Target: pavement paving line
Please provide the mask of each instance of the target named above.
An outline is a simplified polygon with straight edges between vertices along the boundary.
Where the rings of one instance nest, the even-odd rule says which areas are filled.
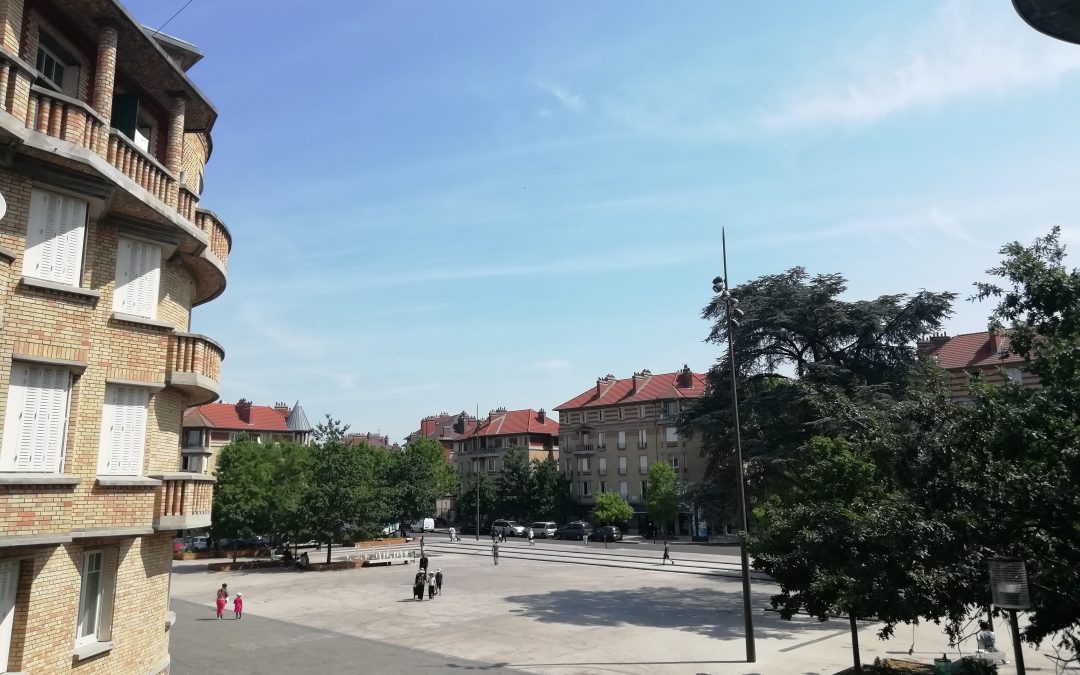
[[[514,552],[505,552],[500,550],[499,559],[517,559],[568,564],[574,564],[649,571],[664,571],[670,573],[688,574],[701,576],[735,578],[741,578],[741,570],[731,570],[672,566],[662,565],[662,569],[658,569],[654,566],[648,566],[644,563],[606,562],[581,558],[568,560],[551,557],[535,557]],[[448,552],[464,555],[487,557],[491,556],[490,552],[460,549]],[[751,572],[752,580],[761,582],[772,583],[771,578],[766,577],[757,572]]]
[[[581,547],[555,549],[543,547],[539,548],[514,545],[506,548],[500,548],[500,552],[507,551],[526,551],[531,554],[542,555],[589,556],[603,555],[611,558],[621,558],[630,561],[638,561],[647,562],[662,559],[659,555],[644,555],[616,552],[621,549],[602,549],[598,547],[591,549],[588,554]],[[461,548],[479,549],[490,552],[490,546],[485,544],[440,542],[425,546],[429,550],[438,550],[443,551]],[[679,564],[696,564],[739,567],[741,563],[714,559],[687,558],[681,555],[673,556]]]
[[[850,635],[850,630],[841,630],[834,633],[813,639],[800,643],[779,649],[778,651],[782,653],[793,651],[797,649],[811,645],[843,635]]]

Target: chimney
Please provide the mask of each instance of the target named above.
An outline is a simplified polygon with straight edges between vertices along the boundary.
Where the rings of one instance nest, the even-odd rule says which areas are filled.
[[[546,420],[546,413],[545,409],[541,408],[537,413],[537,419],[540,424],[544,424]]]
[[[251,424],[251,416],[250,414],[251,402],[242,398],[235,405],[236,412],[241,421],[247,424]]]
[[[456,421],[453,426],[454,432],[460,435],[464,435],[466,427],[467,413],[462,411],[458,416]]]
[[[651,371],[646,369],[639,372],[635,372],[632,377],[633,393],[637,394],[642,387],[651,379]]]
[[[1003,345],[1004,332],[998,325],[990,328],[989,335],[988,344],[991,351],[995,355],[1000,353]]]
[[[287,417],[290,412],[290,409],[287,403],[281,402],[276,402],[274,406],[274,410]]]
[[[693,380],[693,373],[685,363],[683,369],[677,374],[676,381],[676,387],[687,389],[693,388],[694,383]]]
[[[931,355],[943,346],[948,343],[950,339],[945,332],[930,335],[928,339],[920,340],[916,344],[917,352],[917,357],[922,358]]]

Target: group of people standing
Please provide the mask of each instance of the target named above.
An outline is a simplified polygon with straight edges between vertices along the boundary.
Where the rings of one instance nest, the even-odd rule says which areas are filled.
[[[425,586],[427,589],[428,595],[428,599],[433,599],[437,595],[441,595],[443,580],[443,574],[441,568],[438,569],[433,573],[429,571],[429,561],[422,549],[420,561],[420,567],[414,578],[413,591],[414,597],[419,600],[423,599]]]
[[[216,616],[218,620],[222,620],[228,602],[229,592],[226,583],[223,583],[216,593]],[[243,609],[243,604],[242,593],[237,593],[233,601],[234,619],[238,620],[242,619]]]

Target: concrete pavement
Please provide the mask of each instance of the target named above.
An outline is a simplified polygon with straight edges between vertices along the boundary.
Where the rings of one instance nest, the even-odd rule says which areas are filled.
[[[275,570],[213,574],[200,562],[176,563],[172,583],[173,597],[199,603],[210,617],[214,590],[223,582],[244,593],[248,615],[276,619],[307,628],[362,638],[407,649],[417,647],[455,659],[485,662],[523,671],[553,675],[608,673],[692,675],[830,675],[851,664],[850,637],[845,620],[822,623],[806,616],[783,622],[767,605],[775,586],[757,582],[753,601],[758,663],[745,664],[741,591],[739,579],[674,573],[672,569],[556,563],[538,559],[504,557],[497,568],[487,556],[448,552],[428,544],[431,566],[446,572],[445,596],[420,602],[410,599],[415,564],[339,572],[294,572]],[[879,642],[873,623],[860,627],[863,661],[872,662],[876,656],[906,659],[910,647],[915,660],[929,662],[944,652],[956,659],[962,651],[950,648],[937,626],[899,627],[893,641]],[[1033,649],[1026,649],[1028,669],[1053,672],[1047,657]],[[1005,650],[1012,650],[1007,634],[999,625],[999,642]],[[625,551],[590,550],[589,555],[622,555]],[[974,650],[970,640],[962,646],[965,654]],[[1007,665],[1000,673],[1015,672]]]

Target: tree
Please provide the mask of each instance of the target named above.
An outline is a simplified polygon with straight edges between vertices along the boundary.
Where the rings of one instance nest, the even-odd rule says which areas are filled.
[[[216,540],[227,537],[232,539],[248,537],[267,532],[270,526],[269,489],[271,483],[272,465],[267,460],[267,448],[251,440],[244,434],[222,448],[219,454],[215,472],[216,482],[214,488],[212,511],[213,534]]]
[[[480,513],[482,518],[490,517],[494,510],[495,498],[495,487],[493,481],[484,473],[479,473],[471,482],[467,482],[463,485],[457,502],[459,518],[470,523],[477,513],[477,481],[479,481]]]
[[[594,509],[594,518],[598,524],[622,524],[634,517],[634,511],[626,499],[616,492],[604,492],[596,495]]]
[[[525,453],[517,448],[506,452],[503,458],[502,467],[495,482],[496,506],[502,516],[515,519],[521,519],[530,517],[530,490],[531,484],[530,467]]]
[[[333,440],[343,440],[351,425],[343,425],[340,420],[336,420],[327,412],[324,421],[317,423],[312,434],[315,445],[323,444]]]
[[[655,462],[649,469],[648,475],[649,479],[647,494],[647,509],[650,519],[659,525],[662,535],[666,530],[666,526],[672,523],[678,515],[680,503],[679,487],[675,470],[668,464],[664,462]]]
[[[268,489],[268,501],[270,516],[269,532],[272,542],[280,541],[282,535],[291,538],[294,542],[305,532],[306,526],[303,505],[303,501],[308,489],[312,457],[308,447],[292,443],[276,443],[270,446],[268,459],[272,464]]]
[[[528,492],[529,500],[528,511],[532,519],[552,519],[556,517],[557,507],[559,501],[560,479],[557,462],[550,458],[543,461],[533,460],[530,469],[530,480]]]
[[[456,477],[452,477],[453,469],[446,460],[441,444],[431,439],[422,438],[408,444],[399,452],[393,453],[389,468],[388,489],[393,496],[392,502],[395,512],[403,522],[411,522],[434,514],[437,498],[452,492]]]
[[[376,498],[382,486],[376,483],[375,476],[370,475],[371,464],[364,461],[363,455],[356,447],[344,442],[339,434],[327,433],[320,435],[321,440],[313,446],[310,481],[304,502],[309,526],[318,537],[327,542],[327,564],[331,562],[332,542],[357,528],[357,524],[363,521],[366,509]]]

